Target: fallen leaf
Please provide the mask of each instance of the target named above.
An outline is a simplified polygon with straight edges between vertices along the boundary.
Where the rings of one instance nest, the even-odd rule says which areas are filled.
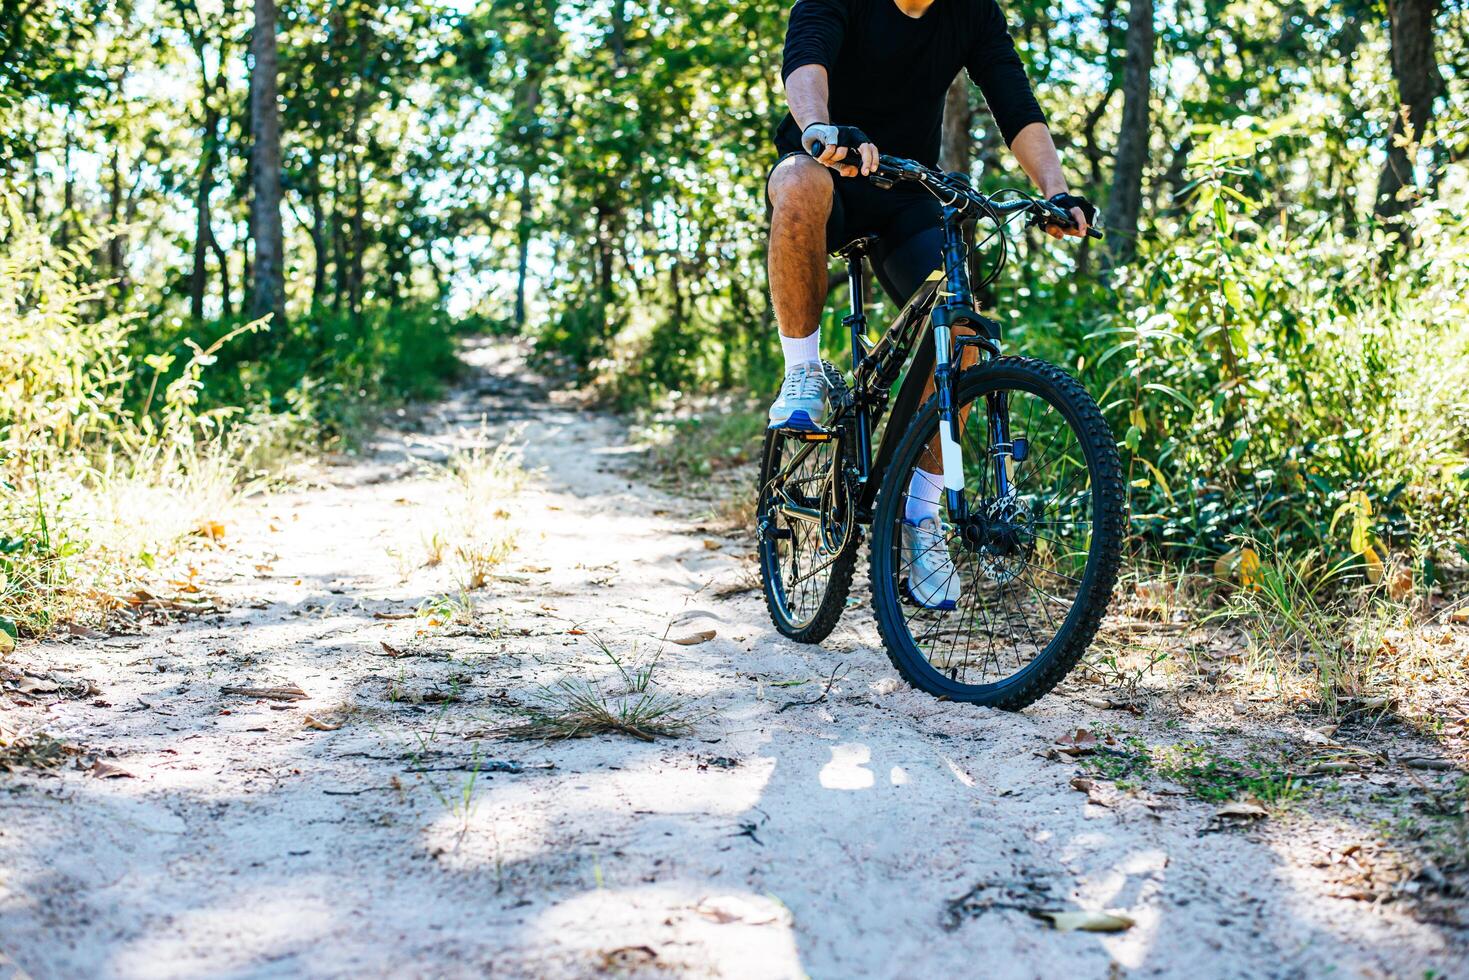
[[[712,539],[703,539],[703,546],[709,550],[717,550],[722,546],[720,541]]]
[[[1267,811],[1259,802],[1249,799],[1243,799],[1226,803],[1217,808],[1215,812],[1216,818],[1229,818],[1247,820],[1260,819],[1267,816]]]
[[[309,695],[297,685],[276,687],[258,687],[226,686],[221,688],[221,694],[261,698],[274,700],[291,701],[308,699]]]
[[[15,640],[8,631],[0,630],[0,655],[10,654],[15,648]]]
[[[1062,736],[1056,740],[1057,751],[1073,756],[1087,754],[1094,752],[1098,745],[1098,741],[1094,735],[1085,729],[1078,729],[1073,732]]]
[[[1448,615],[1448,621],[1457,624],[1464,624],[1469,623],[1469,605],[1465,605],[1451,611]]]
[[[586,630],[579,628],[571,628],[566,632],[570,635],[580,636],[581,635],[586,635]]]
[[[197,528],[196,533],[200,536],[204,537],[216,542],[224,540],[226,528],[223,523],[215,521],[205,521]]]
[[[88,770],[88,774],[96,778],[135,778],[133,773],[119,766],[99,760],[95,761],[92,767]]]
[[[1400,565],[1396,565],[1387,579],[1387,592],[1392,601],[1402,601],[1411,596],[1414,590],[1414,576],[1411,567]]]
[[[1347,760],[1319,760],[1309,764],[1305,771],[1305,775],[1313,775],[1360,772],[1362,768],[1360,764]]]
[[[727,895],[706,898],[695,907],[694,911],[716,923],[723,924],[738,922],[755,925],[772,923],[778,921],[778,915],[765,907],[739,895]]]
[[[704,630],[685,636],[671,639],[670,642],[683,646],[689,646],[701,644],[713,639],[716,635],[716,631],[712,630]]]
[[[1244,588],[1257,592],[1262,587],[1261,564],[1258,555],[1253,549],[1247,546],[1241,549],[1238,568],[1240,583]]]
[[[403,656],[403,651],[393,646],[385,641],[380,641],[380,645],[383,651],[388,655],[394,657],[399,657]]]
[[[1400,763],[1409,768],[1440,771],[1449,771],[1455,768],[1452,762],[1445,759],[1426,757],[1399,758]]]
[[[603,954],[603,966],[606,971],[625,971],[637,967],[645,966],[657,959],[657,953],[651,947],[644,945],[623,947],[609,951]]]
[[[1032,914],[1038,917],[1049,920],[1057,931],[1119,932],[1127,930],[1135,924],[1134,920],[1124,914],[1111,912],[1079,910],[1069,911],[1051,911],[1039,910]]]
[[[59,685],[50,679],[32,677],[27,675],[20,678],[15,684],[16,690],[22,694],[44,694],[59,691]]]
[[[303,720],[304,727],[315,730],[322,731],[335,731],[343,727],[344,721],[327,722],[316,718],[308,713]]]
[[[1087,777],[1074,777],[1070,782],[1071,787],[1087,794],[1087,802],[1093,805],[1109,808],[1113,807],[1115,799],[1109,797],[1104,786]]]
[[[1232,549],[1216,559],[1213,568],[1215,578],[1226,582],[1232,580],[1234,570],[1239,562],[1240,554],[1239,549]]]

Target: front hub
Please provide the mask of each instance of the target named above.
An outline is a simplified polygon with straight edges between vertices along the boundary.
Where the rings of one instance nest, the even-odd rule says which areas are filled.
[[[959,537],[964,549],[977,557],[980,570],[987,577],[1002,584],[1012,580],[1020,574],[1033,551],[1036,536],[1029,516],[1014,496],[1003,499],[984,501],[972,511],[960,528]]]

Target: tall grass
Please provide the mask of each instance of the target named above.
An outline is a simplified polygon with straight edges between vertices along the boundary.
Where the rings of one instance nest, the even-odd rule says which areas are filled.
[[[90,265],[105,232],[85,229],[59,247],[15,196],[0,191],[0,542],[0,631],[31,636],[107,605],[109,595],[181,554],[193,537],[217,538],[238,498],[277,470],[281,460],[325,434],[339,439],[386,401],[432,395],[458,367],[452,325],[438,310],[415,308],[347,316],[320,310],[275,330],[268,321],[196,323],[162,317],[150,321],[123,306],[111,284],[97,279]]]

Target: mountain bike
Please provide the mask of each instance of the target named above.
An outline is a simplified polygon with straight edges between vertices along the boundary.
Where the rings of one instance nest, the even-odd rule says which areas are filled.
[[[902,158],[883,156],[869,179],[882,188],[910,181],[931,192],[943,204],[943,264],[917,289],[879,340],[868,342],[863,261],[876,238],[861,237],[832,252],[847,262],[852,368],[848,376],[827,363],[830,413],[815,430],[771,429],[766,436],[758,485],[757,528],[762,587],[777,631],[799,642],[818,643],[831,634],[846,606],[865,529],[869,529],[871,606],[887,655],[906,682],[937,697],[1018,711],[1051,690],[1085,653],[1110,601],[1118,572],[1124,529],[1124,488],[1115,438],[1091,395],[1064,369],[1036,358],[1003,354],[1000,323],[976,311],[973,291],[996,280],[1008,254],[1006,229],[1017,217],[1028,216],[1030,226],[1073,227],[1068,211],[1019,191],[980,194],[961,174],[945,173]],[[906,497],[915,468],[942,482],[940,538],[950,554],[959,594],[952,601],[921,603],[909,580],[919,549],[903,544]],[[993,261],[979,284],[971,287],[965,224],[992,229],[976,249],[995,240]]]

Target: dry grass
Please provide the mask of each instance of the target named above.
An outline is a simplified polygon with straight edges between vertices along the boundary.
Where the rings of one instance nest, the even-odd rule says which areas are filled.
[[[1255,581],[1243,583],[1179,568],[1135,564],[1123,578],[1111,614],[1086,658],[1080,677],[1119,691],[1131,699],[1144,692],[1210,692],[1257,705],[1260,711],[1304,709],[1334,720],[1350,712],[1392,710],[1416,727],[1447,731],[1452,738],[1469,737],[1469,700],[1461,697],[1469,685],[1469,629],[1450,620],[1454,594],[1462,594],[1463,584],[1392,595],[1388,586],[1308,564],[1278,565],[1263,557]]]
[[[45,769],[57,768],[83,754],[79,748],[41,732],[7,738],[0,728],[0,772],[11,772],[22,768]]]
[[[452,499],[432,527],[422,532],[420,568],[448,567],[457,587],[468,592],[487,586],[497,568],[515,552],[518,534],[510,504],[530,475],[524,470],[517,432],[499,441],[493,441],[483,426],[475,446],[452,456],[437,475],[452,489]],[[404,579],[412,573],[402,555],[392,554]]]
[[[597,638],[593,637],[616,670],[615,676],[603,681],[567,678],[545,688],[532,697],[532,704],[522,709],[525,721],[501,732],[504,737],[534,740],[556,740],[590,737],[603,734],[622,734],[650,742],[659,737],[679,737],[693,730],[693,722],[687,715],[685,701],[656,689],[653,678],[657,657],[638,667],[629,668]]]

